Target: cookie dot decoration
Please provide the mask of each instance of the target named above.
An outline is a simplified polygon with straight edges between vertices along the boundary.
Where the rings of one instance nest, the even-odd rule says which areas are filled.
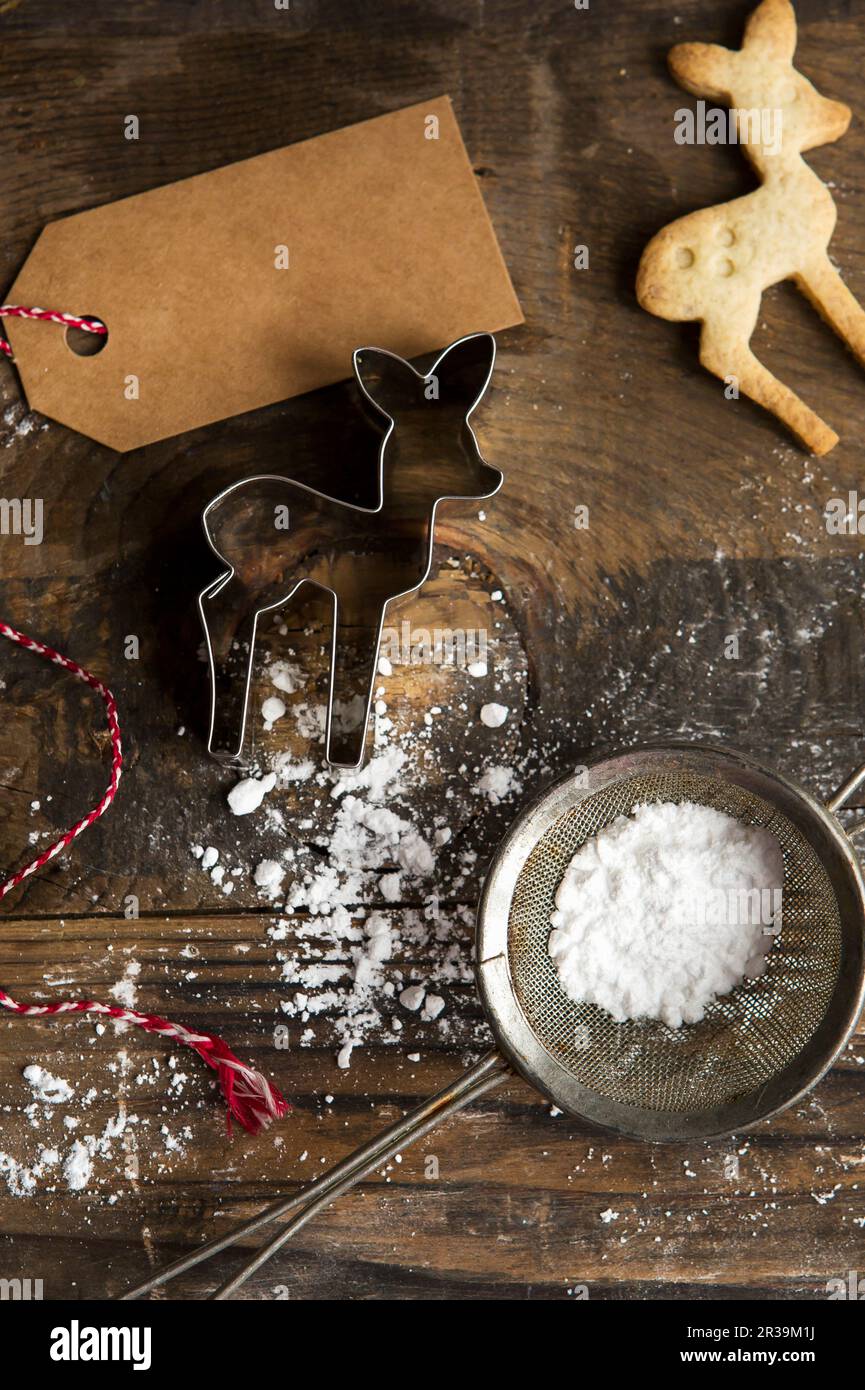
[[[827,251],[838,214],[830,191],[803,159],[803,152],[837,140],[847,131],[852,115],[846,104],[823,96],[793,65],[798,30],[791,0],[763,0],[747,21],[742,49],[733,51],[715,44],[687,43],[674,46],[668,57],[670,71],[682,87],[697,97],[721,100],[732,110],[734,134],[762,181],[758,189],[731,202],[693,212],[667,225],[647,244],[640,262],[636,287],[639,304],[652,314],[673,321],[701,321],[700,354],[701,365],[723,380],[736,377],[740,392],[776,415],[813,454],[824,455],[839,441],[836,432],[759,361],[749,347],[765,289],[784,280],[792,280],[865,367],[865,313],[832,264]]]

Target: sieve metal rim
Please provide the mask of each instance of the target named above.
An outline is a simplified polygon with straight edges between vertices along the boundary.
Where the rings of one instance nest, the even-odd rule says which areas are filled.
[[[804,788],[744,752],[722,745],[675,740],[640,745],[620,754],[590,758],[578,782],[576,773],[565,774],[535,798],[515,821],[493,858],[479,902],[476,938],[479,993],[498,1046],[519,1073],[562,1110],[617,1133],[657,1142],[721,1136],[756,1124],[802,1099],[829,1069],[853,1033],[865,1001],[865,879],[847,833],[838,818]],[[838,1016],[827,1016],[801,1054],[757,1094],[718,1108],[682,1115],[625,1105],[601,1097],[577,1081],[567,1068],[545,1048],[523,1012],[511,974],[508,949],[510,907],[518,877],[536,844],[559,817],[612,782],[645,774],[649,768],[673,772],[694,772],[723,777],[755,795],[768,795],[809,841],[822,837],[844,876],[845,900],[838,910],[855,915],[853,964],[858,977],[853,985],[845,981],[846,1000],[839,980],[832,1003],[838,999]],[[843,804],[847,784],[829,803],[836,810]]]

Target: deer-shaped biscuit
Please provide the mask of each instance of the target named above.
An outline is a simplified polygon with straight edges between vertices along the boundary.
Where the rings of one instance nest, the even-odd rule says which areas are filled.
[[[700,362],[722,379],[735,378],[741,391],[779,417],[814,454],[824,454],[838,442],[835,432],[756,358],[749,346],[765,288],[791,278],[865,366],[865,313],[830,262],[827,248],[837,220],[832,194],[802,158],[802,152],[839,139],[847,129],[852,115],[847,105],[822,97],[792,63],[796,42],[796,17],[790,0],[764,0],[748,19],[741,51],[698,42],[678,45],[669,53],[669,66],[678,83],[695,95],[719,99],[734,108],[737,136],[763,183],[751,194],[688,215],[664,227],[645,248],[638,271],[637,296],[642,307],[668,320],[701,320]],[[769,122],[762,119],[764,112],[775,116],[772,139],[767,139]]]
[[[442,501],[490,498],[502,485],[502,472],[484,462],[469,420],[491,378],[496,346],[491,334],[481,333],[460,339],[443,352],[425,376],[393,353],[374,348],[357,349],[352,362],[363,395],[388,422],[378,453],[378,504],[371,509],[344,502],[280,475],[256,476],[239,482],[215,498],[204,511],[203,524],[210,546],[228,567],[198,598],[210,656],[212,701],[209,751],[220,760],[236,762],[241,758],[258,617],[285,604],[307,582],[332,594],[333,627],[325,754],[335,766],[356,768],[362,765],[381,634],[387,604],[420,588],[430,572],[436,510]],[[238,671],[231,656],[241,651],[246,669]]]

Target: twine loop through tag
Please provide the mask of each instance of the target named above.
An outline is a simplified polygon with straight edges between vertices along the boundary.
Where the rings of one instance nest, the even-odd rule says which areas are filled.
[[[99,335],[106,335],[108,330],[103,322],[90,316],[81,316],[55,311],[45,310],[41,308],[12,305],[0,305],[0,318],[13,317],[50,322],[66,327],[71,327]],[[7,339],[0,335],[0,352],[12,361],[15,361],[11,345]]]

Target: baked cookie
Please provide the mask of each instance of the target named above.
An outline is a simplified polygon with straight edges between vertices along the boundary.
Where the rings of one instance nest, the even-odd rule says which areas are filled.
[[[828,248],[837,216],[832,194],[802,158],[802,152],[839,139],[847,130],[852,114],[846,105],[823,97],[792,64],[796,43],[796,20],[791,0],[764,0],[749,17],[741,50],[700,43],[677,44],[669,54],[669,68],[679,84],[694,95],[718,99],[731,108],[731,129],[762,180],[760,189],[729,202],[694,212],[666,226],[647,244],[637,276],[637,300],[649,312],[673,321],[701,321],[700,361],[721,379],[735,379],[739,390],[778,416],[814,454],[825,454],[839,441],[835,431],[758,361],[749,346],[765,288],[791,278],[865,366],[865,313],[830,262]]]

